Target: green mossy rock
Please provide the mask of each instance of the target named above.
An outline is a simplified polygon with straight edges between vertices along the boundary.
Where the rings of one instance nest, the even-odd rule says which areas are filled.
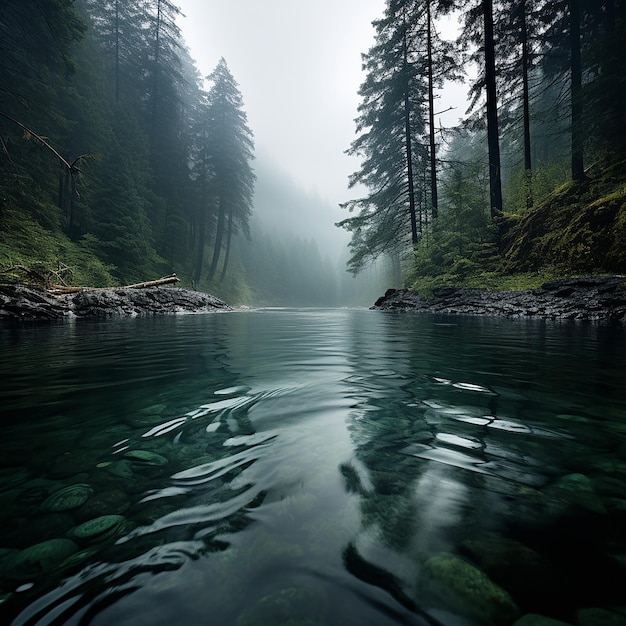
[[[4,561],[2,573],[4,577],[14,580],[30,580],[47,574],[78,550],[78,545],[69,539],[57,538],[36,544],[11,556]]]
[[[88,484],[82,483],[76,483],[62,488],[55,492],[43,501],[40,507],[43,512],[58,512],[70,510],[78,508],[86,502],[92,494],[94,490]]]
[[[613,611],[601,608],[588,608],[577,610],[576,619],[578,626],[626,626],[626,606],[621,612]]]
[[[104,515],[85,522],[73,528],[68,534],[70,538],[82,543],[92,543],[120,537],[125,532],[127,527],[126,518],[121,515]]]
[[[165,457],[157,453],[145,450],[130,450],[124,454],[124,457],[128,459],[133,463],[138,465],[155,466],[161,466],[169,463],[169,460]]]
[[[570,624],[551,618],[536,614],[527,614],[515,622],[512,626],[571,626]]]
[[[513,539],[501,536],[495,533],[486,534],[465,540],[460,546],[461,554],[465,556],[492,580],[512,593],[520,604],[535,602],[539,599],[547,606],[554,597],[570,591],[563,582],[564,578],[556,567],[532,549]]]
[[[595,491],[593,481],[583,474],[573,473],[562,477],[544,490],[545,499],[544,500],[545,512],[550,515],[555,516],[581,511],[603,514],[607,513],[603,500]]]
[[[537,271],[547,267],[559,268],[564,273],[583,274],[593,272],[623,273],[626,267],[626,195],[624,185],[626,174],[626,161],[609,161],[605,163],[599,163],[588,172],[588,178],[582,183],[569,183],[552,193],[550,197],[530,212],[522,216],[507,216],[501,223],[501,248],[504,271],[510,273]]]
[[[450,610],[477,619],[481,624],[509,626],[518,616],[520,611],[511,597],[504,589],[495,584],[480,570],[452,554],[443,553],[429,558],[425,565],[425,569],[431,578],[436,594],[440,596]]]

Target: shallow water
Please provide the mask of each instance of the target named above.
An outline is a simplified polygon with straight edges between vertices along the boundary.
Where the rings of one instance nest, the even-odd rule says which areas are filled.
[[[0,416],[0,607],[2,623],[28,625],[272,625],[510,624],[526,613],[539,613],[573,624],[624,623],[626,614],[626,334],[622,328],[564,323],[396,314],[361,310],[263,310],[210,315],[0,327]]]

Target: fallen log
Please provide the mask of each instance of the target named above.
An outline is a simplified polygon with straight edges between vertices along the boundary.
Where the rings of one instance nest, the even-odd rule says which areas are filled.
[[[160,286],[179,282],[180,280],[174,272],[173,274],[154,280],[117,287],[105,287],[101,288],[93,287],[72,287],[53,285],[45,291],[53,295],[59,295],[75,293],[79,293],[87,291],[109,291],[119,289],[141,289]]]

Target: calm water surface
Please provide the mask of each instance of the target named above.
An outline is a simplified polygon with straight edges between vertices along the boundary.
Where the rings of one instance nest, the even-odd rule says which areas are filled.
[[[19,625],[224,625],[249,626],[438,624],[453,625],[512,624],[524,614],[540,614],[582,626],[626,623],[626,335],[624,329],[567,323],[407,315],[359,310],[263,310],[210,315],[0,327],[0,622]]]

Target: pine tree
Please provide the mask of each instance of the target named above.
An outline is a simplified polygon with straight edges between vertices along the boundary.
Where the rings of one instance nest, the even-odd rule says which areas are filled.
[[[236,82],[229,70],[226,61],[222,58],[208,78],[212,84],[208,93],[205,113],[205,125],[202,169],[210,173],[210,186],[208,192],[211,196],[208,206],[215,207],[216,217],[212,258],[208,272],[209,283],[214,279],[223,250],[225,250],[221,274],[222,279],[228,266],[232,237],[237,231],[249,236],[249,220],[251,212],[255,178],[251,165],[254,150],[253,135],[247,124],[247,116],[243,109],[243,99]],[[201,213],[200,229],[206,228],[206,217]]]
[[[150,19],[145,2],[138,2],[130,0],[83,0],[90,19],[92,38],[99,44],[105,64],[105,68],[110,87],[117,103],[122,99],[129,103],[134,102],[138,105],[145,92],[146,88],[142,77],[146,75],[147,70],[148,50],[150,45],[148,36]]]
[[[474,106],[484,92],[485,98],[485,112],[489,161],[490,201],[490,208],[491,216],[495,217],[501,214],[503,209],[502,194],[502,181],[500,151],[500,135],[498,113],[498,100],[496,55],[494,29],[494,6],[492,0],[466,0],[461,3],[465,11],[465,26],[460,39],[462,45],[474,45],[474,52],[469,56],[471,60],[477,63],[480,69],[479,75],[472,88]]]
[[[420,3],[403,0],[389,0],[384,17],[373,23],[376,30],[375,45],[362,57],[366,77],[359,91],[362,101],[358,109],[357,135],[347,153],[363,158],[361,169],[350,177],[350,188],[360,184],[369,189],[369,195],[341,205],[350,211],[359,210],[359,214],[341,221],[337,225],[351,232],[349,271],[358,273],[370,261],[384,254],[405,250],[418,242],[422,225],[418,217],[423,200],[421,180],[425,171],[427,159],[425,109],[428,98],[428,82],[424,69],[427,65],[422,47],[417,45]]]

